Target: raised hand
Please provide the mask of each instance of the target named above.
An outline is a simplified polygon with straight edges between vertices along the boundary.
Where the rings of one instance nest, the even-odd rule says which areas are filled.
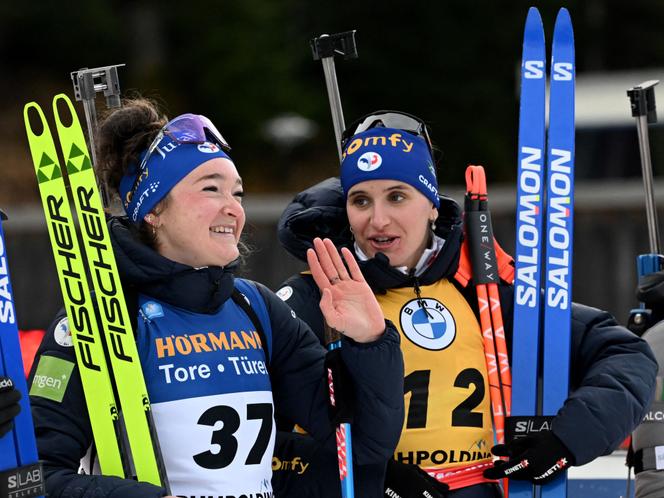
[[[307,260],[314,279],[321,292],[320,307],[327,324],[338,331],[358,342],[370,342],[379,338],[384,332],[385,328],[384,315],[372,291],[366,282],[352,253],[346,248],[342,248],[341,253],[348,267],[344,265],[341,256],[331,240],[316,238],[314,242],[314,249],[307,250]]]

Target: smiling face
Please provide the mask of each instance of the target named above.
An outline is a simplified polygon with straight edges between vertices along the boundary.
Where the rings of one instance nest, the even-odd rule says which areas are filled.
[[[169,192],[168,201],[161,212],[150,219],[150,214],[145,220],[157,228],[157,251],[168,259],[194,267],[215,266],[225,266],[234,260],[239,256],[238,243],[245,221],[245,214],[241,202],[243,191],[241,179],[233,163],[226,159],[216,158],[202,164],[188,174]]]
[[[368,257],[373,258],[378,251],[389,257],[390,266],[414,268],[428,244],[430,223],[437,218],[438,211],[427,198],[412,186],[403,182],[391,180],[371,180],[356,184],[349,190],[346,204],[349,221],[357,244]]]

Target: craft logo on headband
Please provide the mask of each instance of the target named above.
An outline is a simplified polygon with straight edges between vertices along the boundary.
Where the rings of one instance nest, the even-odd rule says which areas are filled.
[[[398,180],[413,186],[432,202],[437,209],[440,204],[438,193],[438,185],[430,151],[425,140],[421,137],[398,129],[377,127],[355,135],[349,140],[342,157],[340,178],[344,194],[348,195],[349,190],[358,183],[370,180]]]
[[[144,218],[170,191],[178,182],[203,163],[215,158],[231,159],[219,146],[212,142],[198,143],[177,143],[164,134],[141,172],[137,164],[130,167],[120,183],[119,190],[127,216],[138,225]],[[141,156],[141,161],[149,151],[145,151]]]

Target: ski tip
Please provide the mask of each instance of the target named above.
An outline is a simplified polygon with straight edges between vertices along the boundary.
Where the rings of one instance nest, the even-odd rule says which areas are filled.
[[[64,93],[58,93],[60,94],[56,94],[53,98],[53,102],[60,100],[70,101],[69,97]]]
[[[527,15],[524,32],[524,44],[530,44],[535,43],[544,45],[544,32],[542,19],[538,9],[535,7],[530,7]]]
[[[57,104],[61,101],[62,101],[71,109],[73,109],[73,105],[70,98],[65,93],[61,93],[56,95],[55,95],[52,102],[54,109],[56,108]]]
[[[554,46],[558,43],[568,44],[573,46],[574,40],[573,28],[571,18],[568,10],[563,7],[559,11],[555,22],[553,40]]]
[[[26,131],[29,137],[41,137],[44,133],[48,126],[44,113],[39,104],[33,101],[25,104],[23,114]]]
[[[66,94],[60,93],[53,97],[52,105],[54,116],[59,129],[60,127],[67,129],[75,125],[78,119],[75,109],[71,100]],[[60,112],[61,107],[60,102],[64,102],[64,108],[68,109],[69,115],[67,120],[62,119],[65,115]]]
[[[564,7],[559,10],[556,19],[554,28],[554,32],[562,29],[564,30],[568,30],[572,33],[572,23],[570,14],[568,10]]]
[[[528,11],[526,22],[526,23],[539,21],[541,24],[542,20],[542,19],[539,11],[537,7],[533,6],[531,6]]]
[[[571,18],[568,9],[564,7],[561,7],[558,12],[556,20],[557,23],[559,19],[560,20],[568,21],[571,25]]]

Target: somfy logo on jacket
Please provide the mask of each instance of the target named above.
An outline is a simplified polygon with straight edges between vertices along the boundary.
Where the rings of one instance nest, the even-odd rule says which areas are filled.
[[[400,321],[401,329],[408,339],[422,348],[430,350],[442,350],[451,345],[456,335],[456,325],[450,312],[444,305],[435,299],[424,298],[410,300],[402,309],[400,315]]]

